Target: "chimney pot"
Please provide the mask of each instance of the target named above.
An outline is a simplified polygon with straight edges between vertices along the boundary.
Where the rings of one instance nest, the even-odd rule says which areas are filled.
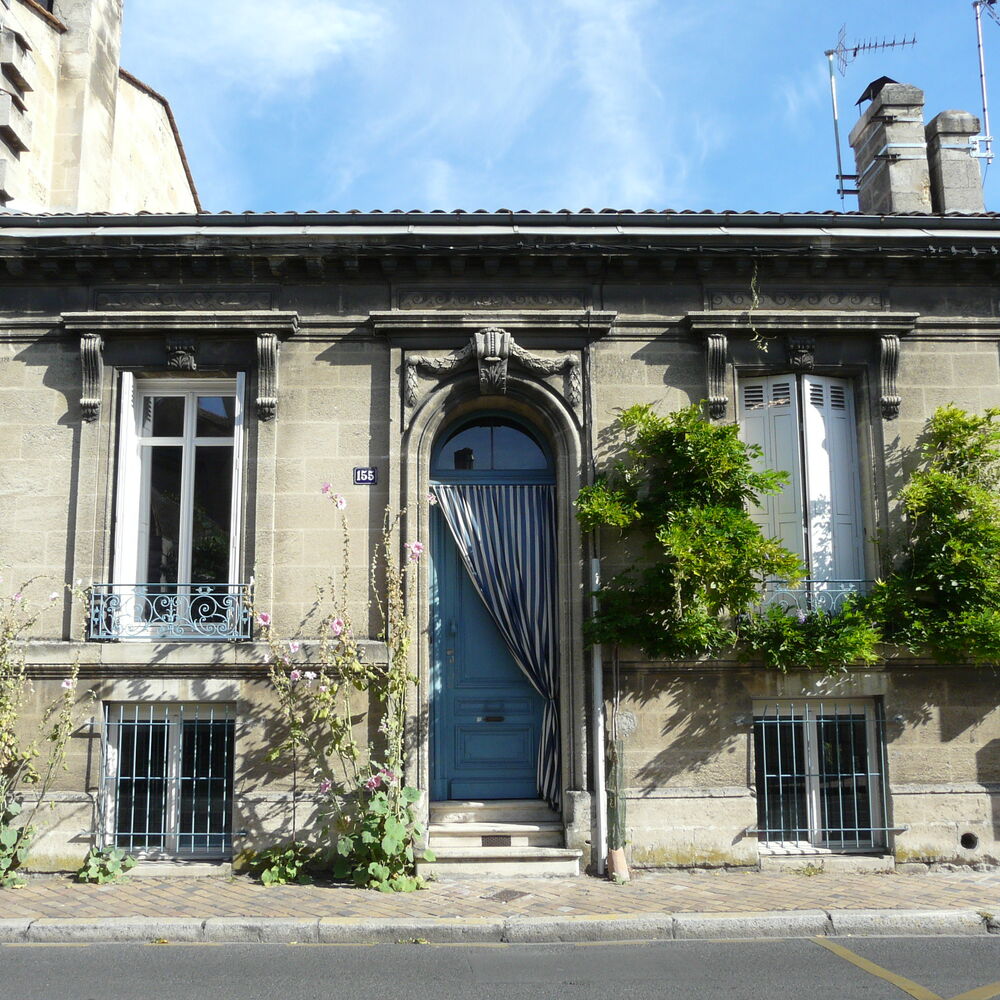
[[[927,125],[925,130],[928,153],[933,211],[941,213],[981,213],[985,211],[980,167],[970,140],[980,132],[980,123],[977,117],[965,111],[946,110],[939,113]]]

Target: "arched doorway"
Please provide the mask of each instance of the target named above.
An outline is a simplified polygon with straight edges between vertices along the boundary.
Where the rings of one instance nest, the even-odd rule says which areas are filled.
[[[431,458],[431,587],[431,798],[437,800],[544,798],[555,808],[559,801],[558,675],[556,651],[555,582],[554,466],[548,446],[533,428],[507,414],[481,412],[446,426],[436,439]]]

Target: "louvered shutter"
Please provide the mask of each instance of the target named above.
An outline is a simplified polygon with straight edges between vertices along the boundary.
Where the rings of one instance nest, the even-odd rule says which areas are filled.
[[[803,387],[805,473],[807,505],[807,526],[810,556],[810,575],[816,580],[860,580],[863,576],[860,515],[860,498],[854,402],[850,384],[846,380],[804,374]]]
[[[114,561],[113,582],[128,584],[135,583],[140,579],[138,563],[138,536],[136,528],[139,515],[139,487],[141,468],[135,410],[135,380],[132,372],[122,372],[120,379],[120,402],[118,420],[118,442],[115,505]]]
[[[743,441],[761,446],[763,455],[754,462],[757,469],[778,469],[789,473],[790,481],[778,495],[762,498],[762,505],[751,509],[751,515],[766,536],[778,538],[784,546],[805,559],[803,496],[798,403],[795,376],[782,375],[740,381],[740,422]]]

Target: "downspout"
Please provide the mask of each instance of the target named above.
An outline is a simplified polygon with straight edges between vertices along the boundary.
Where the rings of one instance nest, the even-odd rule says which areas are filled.
[[[598,875],[606,874],[607,842],[607,813],[608,805],[606,784],[605,727],[602,647],[596,643],[592,648],[592,694],[591,715],[593,722],[592,745],[594,782],[596,795],[594,844],[597,849],[596,860],[596,870]],[[593,614],[598,611],[598,600],[596,593],[600,586],[600,558],[592,558],[591,563],[591,589],[593,593],[591,605]]]

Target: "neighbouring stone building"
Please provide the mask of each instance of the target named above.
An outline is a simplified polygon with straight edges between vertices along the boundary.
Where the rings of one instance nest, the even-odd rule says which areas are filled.
[[[123,0],[1,0],[0,5],[0,205],[21,212],[82,212],[199,211],[200,205],[173,116],[165,99],[119,66]]]
[[[904,656],[833,679],[810,671],[782,674],[734,661],[651,662],[624,650],[617,675],[582,640],[597,559],[605,577],[618,569],[613,541],[580,532],[571,503],[608,457],[608,432],[620,406],[649,401],[663,413],[705,399],[713,421],[735,421],[794,482],[759,518],[810,562],[807,599],[835,601],[880,575],[886,542],[898,531],[900,475],[928,415],[943,402],[978,411],[1000,404],[1000,221],[983,209],[975,159],[955,147],[978,129],[972,117],[948,111],[924,127],[918,89],[882,81],[851,138],[859,156],[860,213],[542,212],[5,216],[0,223],[0,557],[7,582],[38,575],[87,587],[88,603],[57,600],[42,618],[27,652],[41,705],[79,660],[83,716],[34,865],[73,867],[96,839],[152,856],[226,859],[307,829],[315,791],[264,754],[275,732],[275,711],[251,609],[270,613],[277,637],[308,639],[315,592],[339,562],[340,536],[322,482],[346,496],[356,571],[355,623],[366,621],[367,563],[386,507],[406,508],[403,537],[428,543],[415,592],[414,694],[408,780],[428,793],[432,843],[444,864],[571,871],[603,859],[604,711],[618,691],[631,858],[638,865],[753,865],[779,856],[973,863],[1000,861],[1000,703],[994,671]],[[516,608],[476,595],[511,571],[500,563],[522,549],[530,567]],[[529,609],[522,630],[546,647],[535,671],[514,664],[511,616]],[[549,569],[552,587],[538,606],[527,591]]]

